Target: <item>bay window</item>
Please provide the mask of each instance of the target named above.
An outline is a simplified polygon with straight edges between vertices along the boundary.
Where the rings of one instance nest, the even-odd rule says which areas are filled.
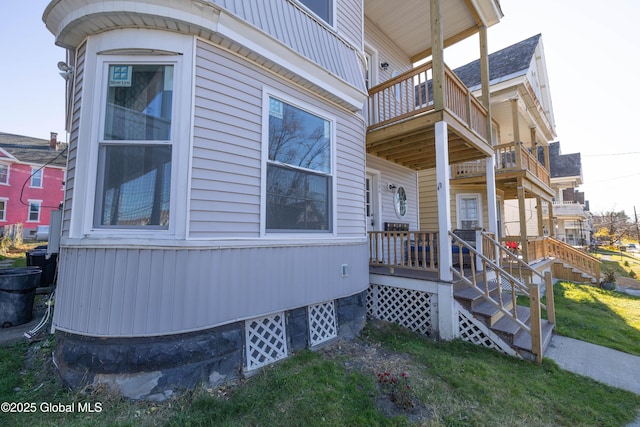
[[[170,220],[170,206],[173,152],[171,131],[172,127],[173,64],[107,64],[106,100],[103,132],[99,142],[98,154],[97,183],[94,216],[94,226],[98,228],[121,228],[168,229]]]

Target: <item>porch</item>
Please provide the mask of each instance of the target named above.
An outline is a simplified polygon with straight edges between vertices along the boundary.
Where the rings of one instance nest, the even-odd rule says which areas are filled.
[[[555,313],[552,289],[552,276],[561,279],[557,264],[569,264],[597,278],[599,283],[599,261],[584,252],[576,250],[553,238],[535,238],[524,249],[531,252],[530,258],[550,260],[542,272],[524,262],[521,254],[504,246],[491,235],[480,230],[448,233],[452,242],[453,282],[440,279],[439,244],[438,231],[390,231],[369,233],[370,259],[370,286],[367,302],[368,314],[373,317],[398,323],[416,332],[445,339],[459,338],[519,357],[540,361],[553,332],[555,321]],[[542,304],[541,299],[546,294],[546,304]],[[527,297],[518,301],[519,296]],[[473,232],[473,241],[469,238]]]

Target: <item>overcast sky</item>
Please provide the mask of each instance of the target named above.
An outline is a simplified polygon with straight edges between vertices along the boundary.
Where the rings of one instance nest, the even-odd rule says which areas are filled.
[[[640,118],[640,34],[637,29],[640,12],[640,0],[502,0],[501,4],[505,16],[500,23],[489,29],[489,51],[493,52],[540,33],[543,40],[557,132],[562,154],[581,152],[584,183],[579,189],[584,191],[593,213],[622,209],[633,218],[634,206],[640,212],[640,137],[638,133]],[[58,132],[59,140],[68,140],[64,128],[64,80],[58,75],[57,62],[65,59],[64,50],[54,45],[54,37],[47,31],[41,18],[48,0],[0,1],[0,15],[3,19],[0,35],[4,63],[0,70],[0,131],[47,139],[51,131]],[[452,69],[478,58],[479,52],[476,38],[447,49],[445,60]]]

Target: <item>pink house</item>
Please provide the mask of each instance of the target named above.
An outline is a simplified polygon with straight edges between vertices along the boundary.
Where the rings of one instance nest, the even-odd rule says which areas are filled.
[[[0,133],[0,226],[22,223],[25,236],[33,235],[38,225],[50,225],[50,211],[58,209],[63,200],[63,190],[66,166],[66,144],[57,142],[57,134],[52,132],[49,140],[4,133]]]

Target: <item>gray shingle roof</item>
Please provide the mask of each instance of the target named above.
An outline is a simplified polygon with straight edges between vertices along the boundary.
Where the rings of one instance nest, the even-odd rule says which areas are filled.
[[[515,77],[526,73],[529,68],[536,48],[541,38],[541,33],[498,51],[489,55],[489,63],[490,85],[497,81]],[[480,68],[480,60],[476,60],[453,70],[455,74],[461,79],[468,88],[473,88],[481,84]]]
[[[50,141],[46,139],[42,139],[19,135],[4,133],[0,132],[0,147],[21,162],[41,165],[48,164],[59,167],[66,167],[66,159],[67,157],[66,144],[59,144],[60,149],[56,151],[50,148]]]
[[[560,142],[554,142],[549,145],[549,150],[550,170],[551,178],[578,176],[581,176],[581,153],[560,154]]]

